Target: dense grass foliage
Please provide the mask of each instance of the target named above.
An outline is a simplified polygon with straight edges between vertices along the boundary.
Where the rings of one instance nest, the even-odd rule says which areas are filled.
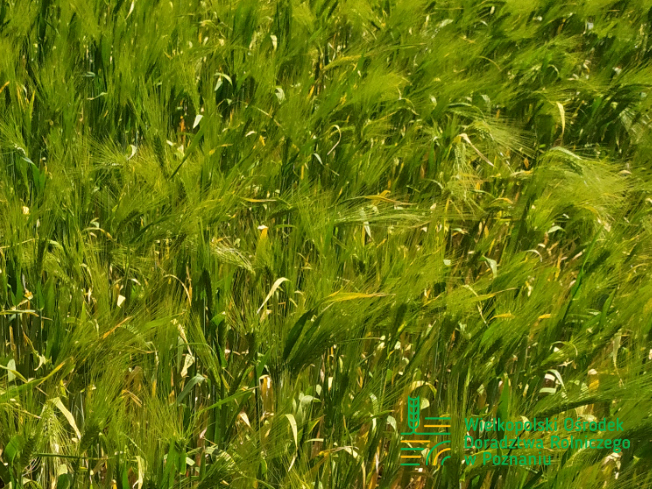
[[[652,204],[650,109],[652,11],[644,0],[498,0],[494,2],[406,0],[0,0],[0,481],[10,487],[393,489],[400,488],[652,488],[651,272]],[[608,450],[553,450],[551,467],[469,467],[463,462],[462,417],[514,419],[553,416],[621,418],[633,447],[615,456]],[[399,465],[400,435],[407,427],[407,395],[422,397],[422,412],[453,417],[452,459],[417,471]]]

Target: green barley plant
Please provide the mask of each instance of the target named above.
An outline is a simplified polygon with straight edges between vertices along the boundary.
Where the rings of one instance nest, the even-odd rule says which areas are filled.
[[[642,0],[87,0],[0,0],[0,486],[16,488],[533,489],[652,488],[652,320],[651,4]],[[482,450],[464,448],[464,418],[487,419],[515,420],[540,418],[622,419],[625,432],[588,435],[631,440],[628,450],[550,448],[550,432],[523,436],[545,440],[551,465],[499,466],[466,463],[465,456]],[[417,427],[414,416],[439,416],[451,416],[450,459],[416,468],[401,466],[401,433]],[[488,442],[500,435],[484,431],[473,435]]]

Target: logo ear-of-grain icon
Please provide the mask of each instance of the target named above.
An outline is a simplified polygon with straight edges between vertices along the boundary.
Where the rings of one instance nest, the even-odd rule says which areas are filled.
[[[408,397],[408,425],[410,429],[414,432],[419,427],[420,421],[420,397]]]

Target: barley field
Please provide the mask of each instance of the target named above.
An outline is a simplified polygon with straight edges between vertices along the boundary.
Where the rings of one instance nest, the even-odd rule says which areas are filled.
[[[504,489],[632,489],[652,487],[652,132],[652,3],[637,0],[0,0],[0,487],[15,488]],[[551,460],[528,465],[483,464],[484,454],[500,458],[517,453],[492,445],[513,435],[469,428],[466,420],[498,419],[511,422],[549,419],[622,422],[621,432],[589,432],[589,438],[629,440],[628,449],[555,447],[549,430],[520,436],[546,445],[523,452]],[[422,416],[450,418],[450,448],[443,462],[403,437],[422,429]],[[485,446],[466,447],[469,432]]]

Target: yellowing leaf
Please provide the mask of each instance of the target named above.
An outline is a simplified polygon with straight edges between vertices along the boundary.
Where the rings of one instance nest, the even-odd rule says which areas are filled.
[[[562,130],[562,136],[563,136],[565,129],[565,111],[564,107],[560,102],[556,102],[556,104],[559,110],[561,120]]]
[[[273,285],[270,291],[267,295],[265,299],[259,308],[258,307],[257,313],[261,313],[260,312],[268,301],[280,286],[283,282],[289,281],[290,280],[284,277],[280,277],[282,278],[277,279]]]
[[[388,294],[376,293],[369,294],[363,293],[341,293],[338,291],[328,296],[331,302],[340,302],[352,300],[371,298],[379,297],[383,297]]]
[[[81,440],[81,434],[77,426],[73,416],[71,412],[65,407],[59,398],[55,398],[53,401],[54,405],[58,408],[67,420],[77,436],[78,439]]]

